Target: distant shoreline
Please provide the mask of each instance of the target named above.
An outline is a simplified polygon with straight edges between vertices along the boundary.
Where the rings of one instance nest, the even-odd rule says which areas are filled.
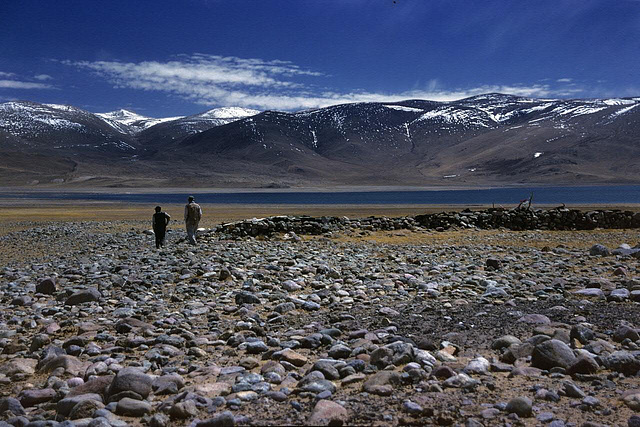
[[[509,187],[482,189],[453,189],[425,190],[414,187],[402,189],[391,187],[366,188],[369,191],[355,191],[358,187],[342,188],[342,191],[329,191],[323,188],[316,188],[312,191],[230,191],[216,192],[211,189],[204,191],[181,190],[172,192],[167,189],[159,192],[145,191],[138,192],[124,191],[113,192],[101,191],[54,191],[50,190],[32,191],[0,191],[0,206],[15,206],[20,205],[41,206],[49,204],[64,204],[65,201],[78,204],[122,203],[132,205],[168,205],[185,203],[187,195],[194,195],[197,202],[201,204],[256,207],[264,205],[271,206],[328,206],[332,205],[357,206],[453,206],[457,209],[476,206],[514,206],[532,197],[534,206],[543,206],[554,207],[562,205],[581,206],[615,206],[634,205],[640,202],[640,185],[620,186],[539,187]]]

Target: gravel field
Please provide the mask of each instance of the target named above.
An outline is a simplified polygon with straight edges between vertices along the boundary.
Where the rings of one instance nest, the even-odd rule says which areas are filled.
[[[192,425],[205,426],[300,424],[399,425],[630,425],[640,425],[640,346],[640,260],[633,249],[640,241],[638,230],[551,231],[449,230],[442,232],[420,229],[370,232],[356,229],[313,236],[279,234],[269,238],[226,240],[209,228],[200,232],[198,246],[187,245],[180,223],[171,224],[165,248],[156,251],[148,221],[121,219],[81,221],[77,218],[18,218],[5,215],[0,236],[0,418],[13,425],[154,426]],[[609,253],[622,246],[624,254]],[[214,227],[212,217],[203,226]]]

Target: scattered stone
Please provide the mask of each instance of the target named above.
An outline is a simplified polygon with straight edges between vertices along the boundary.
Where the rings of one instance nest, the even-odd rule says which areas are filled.
[[[495,350],[501,350],[517,344],[521,344],[521,340],[516,337],[511,335],[505,335],[493,341],[490,347]]]
[[[416,403],[409,400],[407,400],[403,402],[403,410],[408,413],[413,415],[417,415],[422,413],[424,411],[423,407]]]
[[[57,412],[61,415],[65,417],[69,416],[74,407],[82,402],[87,401],[95,401],[100,403],[104,403],[101,395],[95,394],[88,393],[88,394],[77,395],[72,397],[67,397],[57,402]]]
[[[345,425],[348,420],[348,413],[346,409],[338,403],[327,400],[319,400],[315,405],[311,415],[308,421],[308,424],[313,425],[327,425],[336,426]]]
[[[590,248],[589,253],[590,255],[595,256],[608,256],[611,254],[610,253],[609,249],[605,246],[601,244],[595,244]]]
[[[547,316],[539,314],[528,314],[518,319],[519,322],[522,322],[532,324],[550,324],[551,322],[549,318]]]
[[[640,412],[640,392],[638,392],[638,393],[625,396],[623,399],[624,404],[632,410],[638,412]]]
[[[507,413],[514,413],[520,417],[527,418],[532,416],[532,402],[529,398],[525,397],[517,397],[510,400],[507,405],[505,409]]]
[[[640,410],[639,393],[631,388],[640,368],[640,331],[631,324],[640,295],[636,250],[622,245],[604,259],[585,256],[594,239],[607,242],[637,238],[633,231],[613,230],[640,226],[640,214],[612,210],[587,213],[569,209],[512,211],[499,208],[484,211],[431,214],[399,218],[271,217],[200,230],[197,248],[181,242],[181,233],[167,233],[167,246],[158,252],[136,223],[123,228],[123,222],[31,225],[0,235],[0,254],[11,261],[0,265],[0,304],[5,310],[0,329],[0,416],[14,426],[36,425],[125,426],[292,424],[391,424],[486,425],[530,423],[517,418],[536,416],[534,423],[556,427],[570,421],[632,426],[631,412]],[[20,259],[11,247],[44,248],[45,258]],[[603,230],[550,234],[545,229],[591,229]],[[441,229],[437,242],[429,236],[435,228]],[[292,238],[309,234],[324,235],[317,238]],[[610,399],[618,394],[621,400],[617,406]]]
[[[109,395],[112,396],[124,392],[133,392],[140,396],[144,399],[148,397],[152,390],[152,385],[153,381],[150,376],[135,368],[124,368],[119,371],[111,383],[109,390]]]
[[[640,340],[640,335],[637,330],[629,326],[625,325],[620,325],[616,330],[613,335],[613,340],[616,342],[621,342],[627,339],[632,341],[636,341]]]
[[[485,375],[489,374],[490,364],[488,360],[483,357],[476,357],[468,363],[466,367],[464,368],[464,372],[468,374],[474,374]]]
[[[94,288],[89,288],[82,290],[78,291],[69,296],[64,304],[73,306],[89,302],[99,301],[102,296],[98,290]]]
[[[224,411],[210,419],[202,421],[195,423],[196,427],[231,427],[235,426],[235,420],[232,412],[228,411]]]
[[[291,364],[298,367],[304,366],[308,361],[307,357],[304,356],[290,349],[284,349],[279,355],[281,360]]]
[[[366,380],[363,385],[363,390],[369,393],[375,394],[383,396],[388,396],[392,394],[394,388],[401,384],[401,377],[396,371],[382,371],[373,375]]]
[[[56,395],[56,391],[51,388],[47,388],[43,389],[34,389],[24,390],[19,394],[18,398],[23,407],[29,407],[38,405],[42,403],[47,402],[53,399]]]
[[[56,290],[55,278],[46,278],[39,282],[36,286],[36,293],[39,293],[47,295],[51,295],[55,294]]]
[[[116,415],[120,415],[134,417],[141,417],[151,412],[152,408],[148,402],[140,400],[133,399],[126,397],[118,401],[115,411]]]
[[[4,413],[9,412],[14,415],[18,416],[26,414],[23,407],[19,400],[11,397],[0,397],[0,413]]]
[[[73,420],[77,420],[81,419],[90,418],[94,415],[96,411],[101,409],[105,406],[102,402],[95,400],[84,400],[73,406],[73,407],[69,414],[69,418]]]
[[[533,366],[542,369],[550,369],[556,367],[568,368],[576,361],[576,357],[570,347],[563,342],[555,339],[551,339],[543,342],[534,347],[531,358],[531,362]]]

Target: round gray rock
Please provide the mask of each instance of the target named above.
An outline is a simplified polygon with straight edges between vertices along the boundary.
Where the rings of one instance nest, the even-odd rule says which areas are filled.
[[[150,376],[135,368],[128,367],[119,371],[115,378],[113,379],[109,391],[109,395],[112,396],[118,393],[129,391],[132,391],[145,398],[151,393],[153,380]]]
[[[538,344],[533,350],[531,358],[531,362],[534,367],[547,370],[556,367],[568,368],[575,363],[576,357],[570,347],[563,342],[555,339],[551,339]]]
[[[506,412],[510,413],[514,413],[520,417],[526,418],[532,416],[532,402],[529,398],[523,397],[517,397],[509,401],[506,407]]]

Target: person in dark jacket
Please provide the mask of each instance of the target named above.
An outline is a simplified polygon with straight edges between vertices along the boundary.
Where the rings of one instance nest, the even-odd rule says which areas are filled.
[[[170,215],[161,211],[161,206],[156,206],[152,221],[153,229],[155,235],[156,247],[158,249],[164,246],[165,235],[166,233],[166,228],[170,220]]]

